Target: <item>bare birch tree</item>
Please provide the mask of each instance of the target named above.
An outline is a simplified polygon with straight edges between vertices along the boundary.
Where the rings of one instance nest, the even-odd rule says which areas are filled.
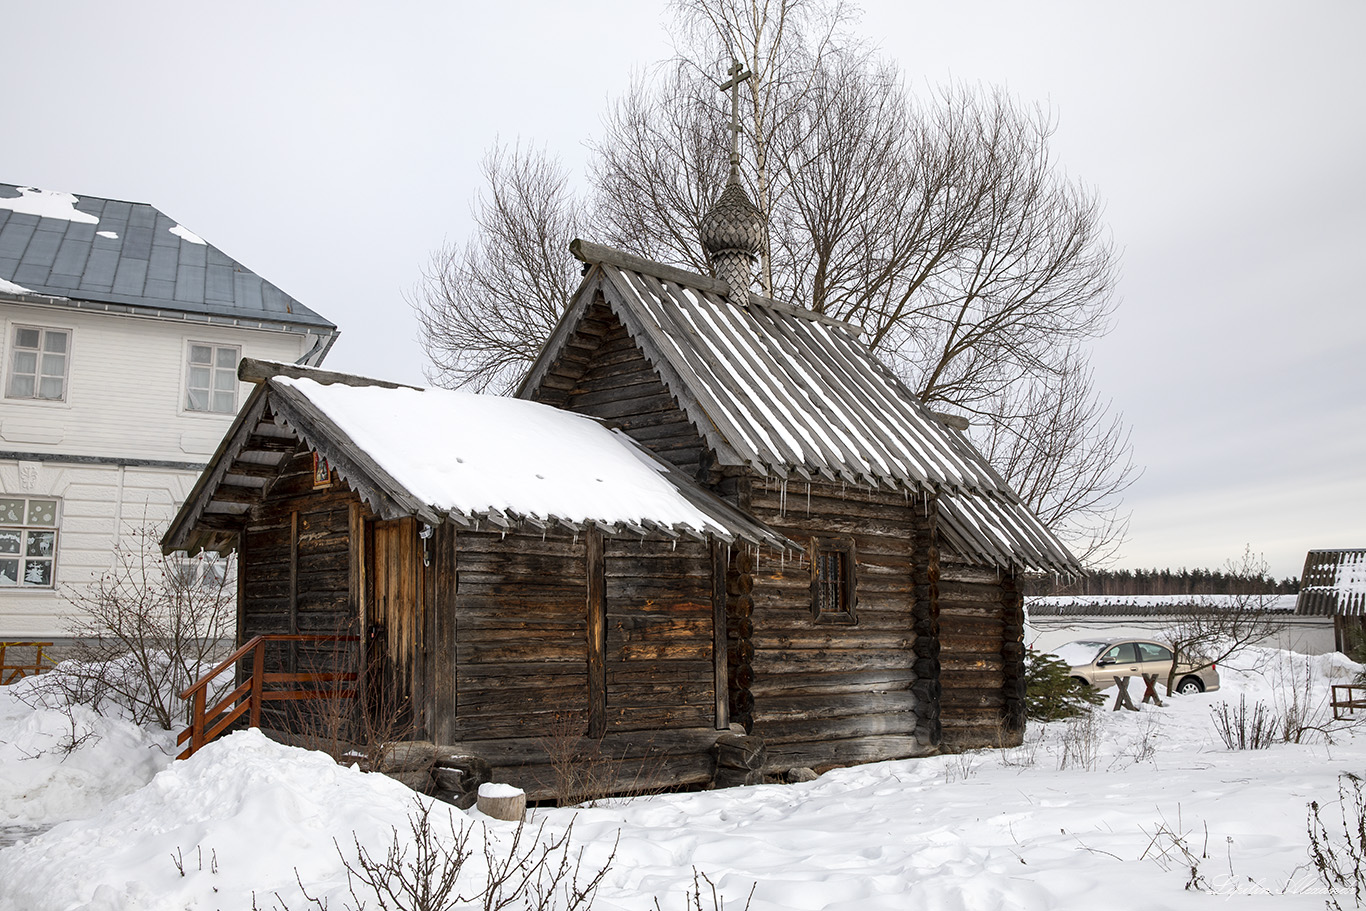
[[[547,256],[523,243],[489,267],[494,246],[526,232],[518,213],[538,213],[568,231],[574,211],[590,211],[593,238],[658,260],[708,272],[698,238],[700,220],[725,185],[729,145],[720,80],[733,58],[757,75],[744,93],[743,180],[769,221],[761,257],[764,294],[859,324],[869,345],[927,405],[972,419],[974,436],[1031,506],[1083,556],[1101,559],[1123,533],[1118,498],[1134,477],[1125,426],[1095,394],[1083,347],[1108,329],[1118,262],[1094,192],[1063,175],[1048,149],[1054,125],[1048,111],[1019,104],[1003,91],[951,86],[915,100],[906,92],[900,71],[849,35],[850,8],[821,0],[677,0],[676,57],[658,68],[654,79],[637,79],[609,110],[592,158],[588,201],[576,209],[561,174],[542,156],[493,157],[475,239],[465,250],[438,253],[418,306],[436,381],[508,389],[531,361],[577,280],[563,245]],[[500,314],[520,301],[532,313],[523,322]],[[524,172],[557,176],[546,184],[517,178]],[[564,276],[565,285],[554,288],[540,277]]]

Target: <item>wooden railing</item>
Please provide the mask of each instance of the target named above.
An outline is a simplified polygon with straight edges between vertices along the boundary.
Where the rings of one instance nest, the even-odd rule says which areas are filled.
[[[0,685],[8,685],[27,676],[40,674],[49,669],[52,663],[50,658],[44,660],[43,649],[54,644],[49,641],[0,641]],[[27,663],[11,664],[8,650],[12,648],[31,648],[35,649],[33,661]]]
[[[1333,710],[1335,720],[1345,720],[1351,718],[1356,711],[1366,711],[1366,685],[1360,684],[1334,684],[1331,688],[1331,706]]]
[[[358,674],[353,671],[302,672],[298,673],[265,672],[265,651],[267,644],[278,643],[358,642],[358,636],[338,635],[279,634],[255,636],[179,695],[190,702],[190,725],[177,737],[177,744],[190,743],[176,758],[185,760],[225,731],[242,716],[249,713],[248,725],[252,727],[260,727],[262,706],[265,702],[355,698]],[[250,657],[251,670],[242,683],[209,707],[207,703],[210,686],[221,675],[236,668],[239,662]]]

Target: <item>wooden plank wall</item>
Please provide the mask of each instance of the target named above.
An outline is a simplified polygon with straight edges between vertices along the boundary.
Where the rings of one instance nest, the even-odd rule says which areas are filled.
[[[269,487],[264,501],[248,514],[241,540],[239,642],[244,642],[257,635],[279,633],[356,633],[359,620],[353,607],[350,579],[350,514],[358,498],[341,483],[319,491],[312,488],[312,454],[301,444]],[[343,646],[344,656],[332,645],[284,644],[267,648],[267,671],[351,670],[356,662],[354,646]]]
[[[461,748],[485,757],[496,775],[525,788],[534,800],[557,795],[557,764],[571,753],[588,774],[630,790],[710,781],[713,765],[710,749],[715,740],[714,581],[709,543],[628,538],[601,541],[602,660],[595,664],[591,659],[589,614],[595,597],[589,584],[592,534],[576,537],[563,532],[526,535],[460,531],[454,547],[458,570],[455,595],[455,715],[450,725]],[[591,701],[600,692],[603,716],[601,733],[590,732]],[[594,673],[601,673],[601,690],[589,682]],[[438,715],[433,724],[438,731],[449,722]]]
[[[999,569],[973,566],[945,550],[940,558],[939,607],[941,683],[941,717],[944,746],[954,749],[996,746],[1009,739],[1004,730],[1006,666],[1003,654],[1006,626],[1006,589]]]
[[[599,303],[590,308],[565,350],[564,355],[555,363],[533,396],[535,400],[606,420],[629,432],[636,441],[686,472],[695,474],[705,460],[706,446],[621,323],[605,304]]]
[[[562,533],[534,534],[465,531],[458,534],[458,572],[456,590],[456,696],[455,731],[460,742],[507,738],[535,738],[547,736],[568,717],[587,710],[586,539]]]
[[[715,727],[713,643],[712,570],[709,544],[686,539],[673,544],[661,540],[609,539],[605,543],[606,605],[606,697],[608,730],[645,731],[658,728]]]
[[[755,564],[752,597],[753,733],[766,741],[770,770],[835,763],[850,763],[922,754],[930,749],[916,735],[920,720],[912,687],[915,682],[912,510],[924,504],[895,493],[825,484],[789,484],[785,492],[774,482],[754,479],[747,495],[753,515],[795,540],[806,541],[813,535],[852,536],[856,547],[857,621],[851,625],[813,620],[810,562],[781,561],[777,554],[761,553]]]

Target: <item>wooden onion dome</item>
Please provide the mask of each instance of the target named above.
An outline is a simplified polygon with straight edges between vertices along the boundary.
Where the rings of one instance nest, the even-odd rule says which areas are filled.
[[[764,222],[763,214],[748,197],[733,169],[725,188],[711,209],[702,216],[700,227],[701,240],[714,276],[730,285],[730,296],[743,302],[753,280],[753,268],[762,245]]]

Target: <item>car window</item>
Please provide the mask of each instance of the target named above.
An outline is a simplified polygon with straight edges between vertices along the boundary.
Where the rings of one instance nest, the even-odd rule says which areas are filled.
[[[1134,643],[1123,643],[1113,647],[1104,653],[1101,660],[1107,661],[1118,664],[1123,663],[1135,663],[1137,660]]]
[[[1163,646],[1156,643],[1146,642],[1136,643],[1139,652],[1140,660],[1146,662],[1153,662],[1160,661],[1169,663],[1172,659],[1172,654],[1170,650]]]

